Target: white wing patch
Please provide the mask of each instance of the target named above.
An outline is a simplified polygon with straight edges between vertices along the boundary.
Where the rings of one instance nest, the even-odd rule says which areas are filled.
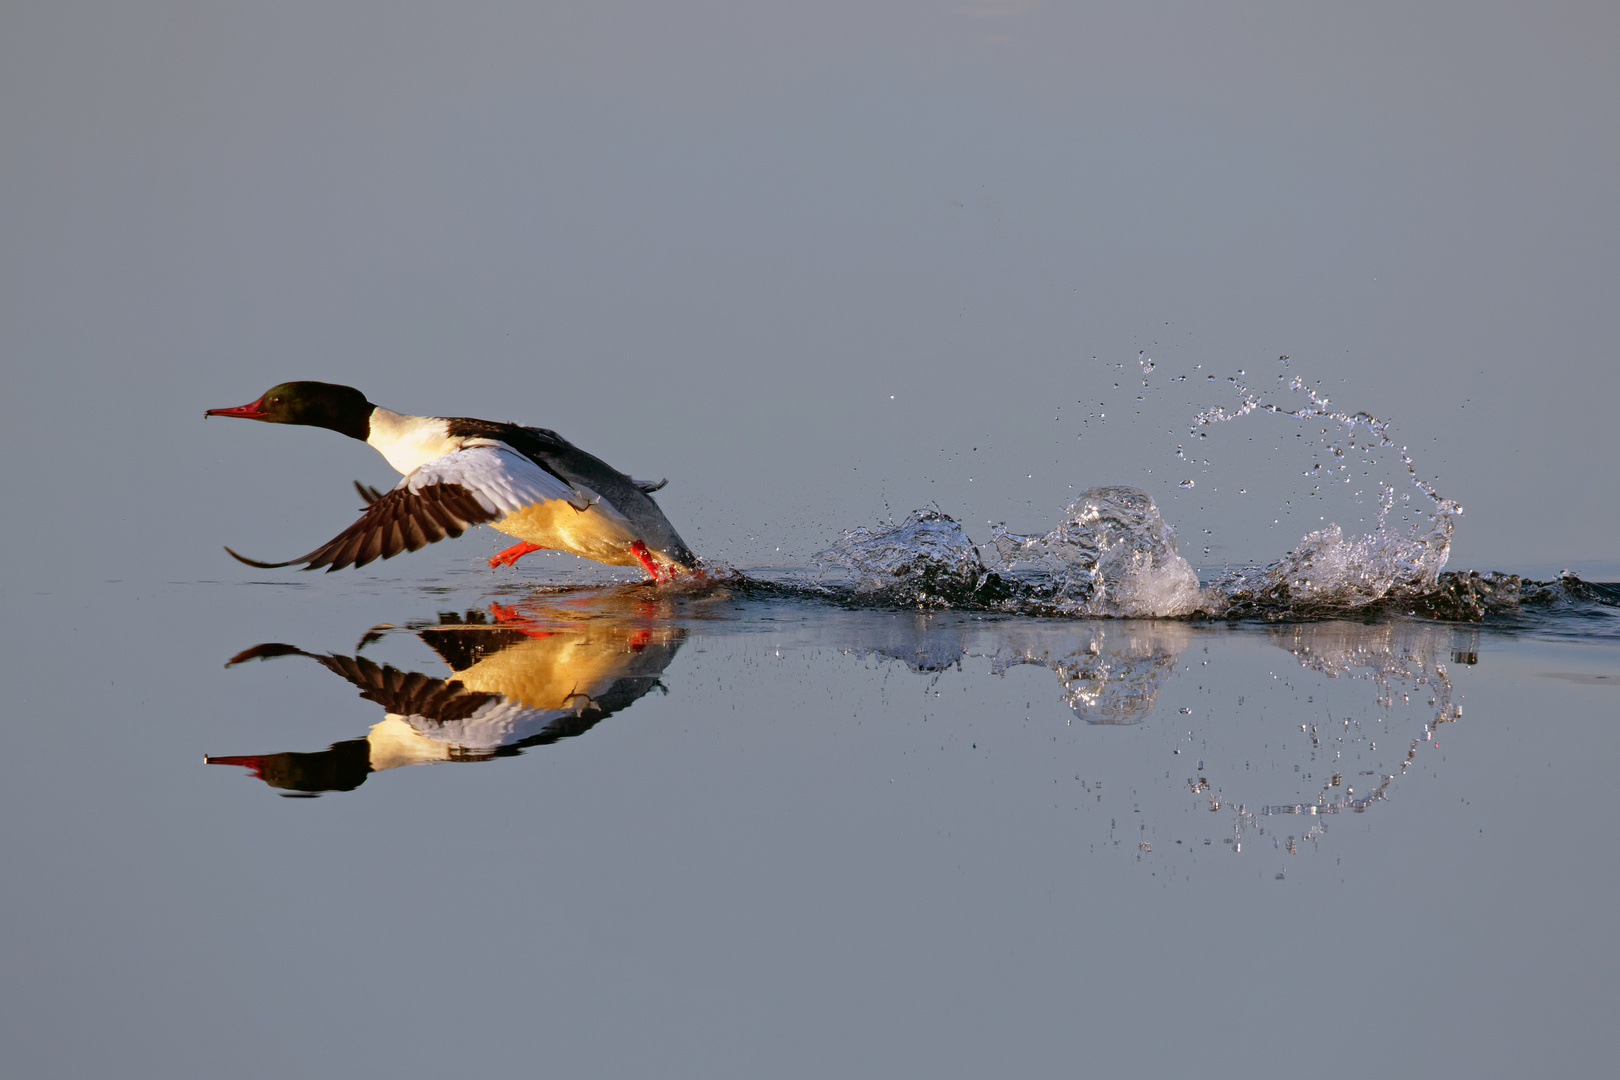
[[[433,484],[454,484],[466,489],[489,511],[510,514],[539,502],[565,500],[577,505],[589,500],[569,485],[522,455],[502,446],[485,444],[462,448],[424,463],[404,478],[395,488],[407,488],[414,494]]]

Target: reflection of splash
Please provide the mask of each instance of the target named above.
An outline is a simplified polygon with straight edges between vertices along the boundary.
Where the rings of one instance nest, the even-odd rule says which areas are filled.
[[[1187,647],[1192,630],[1180,623],[1135,620],[1052,623],[1018,620],[990,623],[917,614],[885,619],[869,618],[846,626],[840,638],[842,650],[856,656],[877,655],[895,659],[918,672],[943,672],[969,657],[988,659],[991,673],[999,676],[1023,664],[1044,667],[1056,674],[1063,688],[1062,699],[1079,719],[1089,724],[1125,725],[1138,723],[1151,713],[1160,687],[1174,670],[1177,655]]]
[[[1377,709],[1383,714],[1373,726],[1348,717],[1338,722],[1300,724],[1313,756],[1330,754],[1327,779],[1323,781],[1314,801],[1264,805],[1253,811],[1223,801],[1218,792],[1209,791],[1208,779],[1188,780],[1194,794],[1205,794],[1211,811],[1233,809],[1231,849],[1240,853],[1245,834],[1266,835],[1265,819],[1280,815],[1302,815],[1312,818],[1362,812],[1385,799],[1392,784],[1406,774],[1421,749],[1435,738],[1438,726],[1461,719],[1462,707],[1454,702],[1454,689],[1443,657],[1449,652],[1453,662],[1477,663],[1477,640],[1457,641],[1452,629],[1408,621],[1367,624],[1336,622],[1297,624],[1270,632],[1271,641],[1292,654],[1302,666],[1330,677],[1371,680]],[[1394,735],[1382,722],[1401,706],[1410,705],[1412,694],[1429,694],[1424,706],[1431,711],[1419,734],[1409,740],[1396,772],[1363,771],[1347,775],[1349,756],[1358,749],[1375,755],[1378,739]],[[1298,854],[1300,841],[1317,839],[1327,831],[1324,823],[1313,821],[1300,836],[1287,836],[1286,853]],[[1359,796],[1355,787],[1369,776]]]
[[[1038,664],[1055,672],[1063,688],[1063,699],[1076,717],[1089,724],[1123,725],[1140,723],[1152,711],[1160,688],[1173,672],[1178,654],[1188,646],[1189,630],[1175,624],[1132,621],[1113,624],[1089,624],[1077,643],[1071,633],[1060,652],[1048,644],[1006,639],[990,656],[993,673],[1000,674],[1020,664]]]
[[[1176,799],[1189,793],[1206,812],[1225,851],[1252,851],[1254,838],[1275,839],[1277,852],[1297,854],[1325,836],[1328,818],[1343,813],[1361,813],[1384,801],[1444,725],[1461,719],[1449,667],[1479,662],[1478,630],[1402,618],[1378,623],[1318,622],[1271,627],[1267,639],[1294,657],[1301,667],[1330,679],[1366,681],[1370,691],[1361,717],[1293,719],[1304,742],[1296,765],[1319,786],[1312,799],[1280,803],[1264,790],[1240,794],[1232,782],[1271,784],[1264,772],[1250,772],[1249,760],[1271,755],[1278,729],[1270,728],[1251,745],[1234,749],[1228,761],[1203,761],[1212,751],[1176,759],[1197,770],[1175,775],[1163,793]],[[1182,622],[1158,620],[1046,620],[973,618],[960,613],[850,613],[837,619],[834,638],[848,654],[888,656],[923,674],[960,670],[968,657],[988,660],[990,674],[1001,675],[1021,665],[1041,666],[1057,675],[1064,704],[1089,725],[1137,725],[1151,717],[1183,655],[1207,630]],[[1398,725],[1413,707],[1421,713],[1414,730],[1401,732]],[[1151,812],[1136,788],[1131,813]],[[1101,781],[1084,789],[1101,800]],[[1144,834],[1140,854],[1154,850]],[[1145,834],[1152,818],[1136,818]],[[1391,766],[1376,768],[1380,756]]]
[[[536,621],[497,611],[508,621],[492,627],[475,611],[466,618],[425,628],[418,634],[457,674],[449,680],[378,664],[364,657],[314,654],[281,644],[261,645],[235,656],[230,663],[292,655],[311,659],[356,685],[361,697],[383,706],[387,714],[365,737],[335,744],[325,752],[209,757],[209,763],[248,766],[265,782],[292,795],[356,789],[371,772],[435,761],[484,761],[580,734],[652,690],[687,634],[683,628],[637,620]]]

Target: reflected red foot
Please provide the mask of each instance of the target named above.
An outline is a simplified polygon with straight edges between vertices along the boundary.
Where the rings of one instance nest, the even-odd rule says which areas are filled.
[[[508,607],[492,601],[488,606],[489,611],[496,622],[520,621],[524,618],[515,607]]]
[[[629,545],[631,552],[649,575],[654,582],[661,580],[657,565],[644,542],[637,540]]]
[[[522,623],[531,626],[535,625],[531,617],[524,615],[518,608],[505,606],[493,601],[489,603],[488,608],[495,622],[504,626],[514,623]],[[540,638],[554,636],[556,631],[529,629],[522,625],[511,627],[530,637]]]
[[[544,546],[525,542],[520,542],[494,555],[489,561],[489,565],[492,569],[502,565],[514,565],[519,558],[535,551],[542,550]]]

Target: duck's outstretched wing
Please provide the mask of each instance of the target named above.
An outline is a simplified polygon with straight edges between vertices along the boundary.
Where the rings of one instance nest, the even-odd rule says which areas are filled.
[[[576,500],[580,497],[572,487],[522,455],[501,446],[485,445],[460,449],[426,463],[405,477],[396,487],[371,502],[359,520],[319,548],[303,556],[282,562],[263,562],[247,558],[226,547],[226,551],[241,562],[263,569],[300,565],[305,569],[327,568],[329,572],[390,557],[448,537],[457,537],[473,525],[496,521],[533,503],[556,499]]]
[[[370,506],[382,498],[384,493],[379,489],[369,485],[365,485],[356,479],[354,486],[366,506]]]
[[[236,559],[251,566],[268,569],[302,564],[304,569],[328,568],[328,572],[391,557],[405,551],[413,551],[444,538],[460,536],[467,528],[505,516],[504,512],[490,510],[474,493],[457,485],[433,484],[413,492],[398,486],[371,504],[359,520],[325,544],[304,556],[281,562],[265,562],[247,558],[226,546],[225,550]]]

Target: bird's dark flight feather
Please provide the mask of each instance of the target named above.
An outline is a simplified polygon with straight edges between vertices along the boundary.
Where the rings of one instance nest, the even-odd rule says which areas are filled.
[[[267,569],[303,564],[306,570],[327,567],[328,572],[389,558],[406,551],[413,551],[444,538],[460,536],[467,528],[506,516],[502,510],[487,510],[472,492],[458,484],[432,484],[413,492],[404,487],[395,488],[372,501],[361,518],[326,544],[303,556],[283,562],[262,562],[247,558],[226,547],[226,551],[244,564]],[[362,498],[369,493],[362,488]]]

